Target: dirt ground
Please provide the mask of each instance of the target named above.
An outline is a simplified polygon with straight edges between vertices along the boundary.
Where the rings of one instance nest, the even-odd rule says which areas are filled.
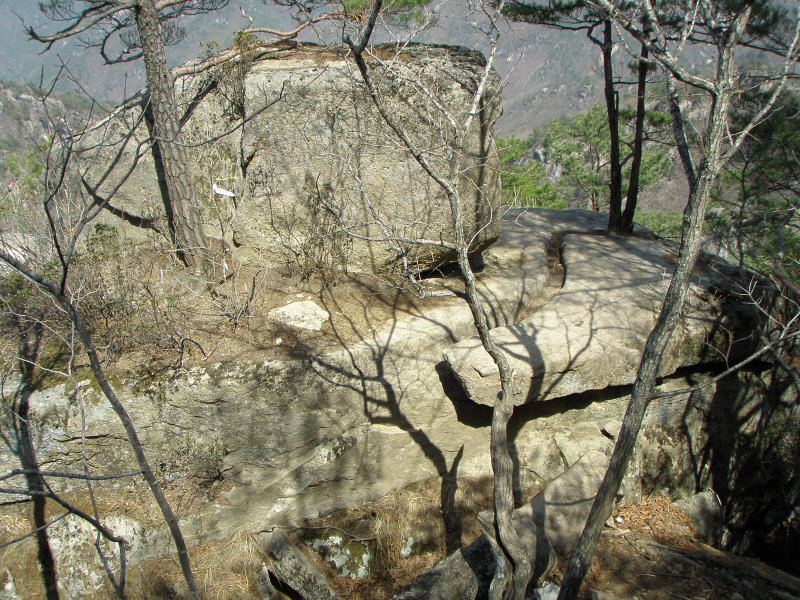
[[[618,509],[614,514],[614,527],[606,526],[596,557],[582,589],[581,600],[784,600],[800,598],[800,580],[757,561],[716,550],[696,539],[688,516],[662,496],[654,496],[643,503]],[[440,502],[442,491],[439,480],[427,480],[367,503],[302,523],[288,531],[299,545],[308,540],[308,532],[330,530],[344,539],[343,543],[366,542],[373,556],[368,577],[352,578],[340,576],[320,556],[304,545],[299,546],[314,565],[327,576],[338,596],[350,600],[387,600],[446,555],[447,550],[471,543],[479,534],[477,514],[491,505],[491,480],[458,480],[455,496],[456,519],[448,519],[448,523],[458,523],[456,535],[446,529]],[[258,533],[241,531],[226,539],[192,547],[190,554],[203,598],[218,600],[247,600],[259,598],[255,579],[262,563]],[[173,555],[147,560],[129,569],[127,593],[130,599],[175,600],[185,598],[178,562]],[[39,598],[41,587],[36,569],[35,546],[31,539],[21,546],[0,550],[0,570],[11,569],[20,598]],[[0,541],[28,527],[18,510],[14,519],[7,508],[0,518]],[[560,584],[567,562],[563,558],[546,581]],[[104,598],[112,596],[108,586],[85,598]],[[415,536],[414,552],[403,552],[409,536]]]
[[[582,589],[582,599],[590,599],[592,590],[607,594],[594,596],[601,600],[756,600],[800,598],[800,580],[755,560],[716,550],[698,540],[693,533],[690,517],[662,496],[654,496],[641,504],[618,509],[614,514],[615,527],[607,527],[601,539],[595,560]],[[393,576],[373,576],[367,580],[346,582],[334,577],[332,582],[343,597],[370,600],[389,598],[415,576],[434,564],[436,555],[441,558],[444,541],[440,540],[438,551],[416,556],[419,573],[410,573],[411,564],[393,566]],[[462,543],[467,544],[479,534],[473,509],[490,504],[489,485],[473,498],[473,507],[460,502],[459,509],[464,511]],[[567,564],[566,559],[560,559],[557,568],[546,580],[559,585]],[[355,507],[355,514],[360,514],[363,509]]]
[[[619,509],[615,512],[617,529],[607,528],[602,537],[595,562],[587,578],[585,587],[610,593],[609,598],[651,600],[736,600],[790,598],[800,598],[800,580],[767,566],[759,561],[719,551],[697,540],[692,531],[689,517],[663,497],[655,496],[642,504]]]

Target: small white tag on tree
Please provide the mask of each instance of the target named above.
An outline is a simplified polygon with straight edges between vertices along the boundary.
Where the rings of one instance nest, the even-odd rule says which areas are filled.
[[[224,196],[231,197],[235,197],[235,194],[232,192],[220,187],[215,183],[212,184],[212,189],[214,193]]]

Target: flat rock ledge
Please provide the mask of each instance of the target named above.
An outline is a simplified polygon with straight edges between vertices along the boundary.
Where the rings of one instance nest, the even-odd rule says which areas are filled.
[[[655,324],[671,278],[678,247],[673,243],[644,236],[621,237],[565,231],[561,251],[565,280],[561,291],[536,313],[516,324],[493,329],[491,335],[508,357],[514,373],[514,404],[518,405],[633,383],[647,337]],[[672,374],[682,366],[728,361],[744,355],[755,347],[752,332],[760,317],[754,307],[741,300],[747,274],[705,257],[696,269],[682,319],[673,334],[659,371],[660,376]],[[473,336],[445,348],[443,357],[470,399],[479,404],[494,405],[500,386],[497,368],[477,337]]]

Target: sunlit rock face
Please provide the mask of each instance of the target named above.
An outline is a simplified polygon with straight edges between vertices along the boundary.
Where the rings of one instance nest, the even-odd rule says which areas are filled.
[[[515,387],[512,391],[514,405],[545,401],[593,390],[633,384],[646,341],[657,320],[672,274],[675,258],[675,244],[651,237],[620,237],[594,234],[583,223],[589,213],[573,210],[575,222],[562,237],[559,249],[566,277],[558,294],[530,317],[492,331],[493,340],[505,351],[514,374]],[[659,375],[670,375],[683,366],[741,360],[758,347],[757,325],[765,318],[752,302],[767,289],[752,285],[752,275],[735,269],[721,261],[708,261],[697,265],[683,312],[660,362]],[[475,335],[444,350],[444,358],[471,400],[493,406],[500,383],[497,367]],[[541,229],[540,214],[524,217],[531,229]],[[754,299],[743,292],[754,289]]]
[[[184,533],[192,544],[314,517],[370,500],[424,479],[491,478],[489,406],[500,388],[486,383],[486,394],[472,397],[445,363],[441,353],[476,334],[470,311],[462,298],[453,296],[395,307],[380,320],[368,321],[363,304],[325,305],[331,317],[317,332],[287,325],[277,330],[285,342],[273,345],[274,330],[253,330],[269,342],[234,357],[215,357],[153,372],[142,366],[130,372],[111,371],[113,385],[132,417],[151,461],[167,486],[191,485],[193,504],[181,514]],[[668,273],[675,246],[649,239],[617,239],[597,234],[607,217],[586,211],[534,211],[507,214],[500,240],[484,253],[485,268],[479,275],[478,290],[489,307],[494,336],[545,313],[583,319],[594,335],[587,340],[577,323],[565,348],[573,348],[573,382],[584,382],[583,387],[548,385],[545,400],[517,406],[509,427],[514,459],[514,486],[520,493],[540,489],[570,468],[591,460],[591,468],[602,471],[616,441],[629,399],[629,386],[608,386],[597,373],[615,374],[608,365],[628,354],[631,334],[609,335],[647,308],[656,310],[663,273]],[[719,495],[726,526],[725,547],[775,554],[796,545],[791,516],[797,504],[797,409],[779,401],[791,378],[765,380],[761,374],[748,371],[697,391],[652,399],[621,491],[623,503],[633,503],[657,491],[674,500],[711,487]],[[88,465],[94,473],[128,472],[135,467],[122,427],[92,380],[80,377],[77,383],[39,389],[29,398],[39,460],[53,470],[79,472],[83,467],[85,440]],[[692,305],[676,333],[681,345],[657,391],[678,392],[709,379],[719,368],[718,338],[707,334],[704,326],[716,305],[720,323],[733,326],[738,311],[748,309],[739,296],[724,296],[719,274],[708,265],[696,273]],[[161,521],[130,503],[117,502],[113,530],[127,539],[130,562],[169,551],[172,544]],[[539,303],[549,284],[546,250],[555,233],[566,231],[561,248],[567,276],[544,305]],[[559,320],[551,321],[552,334],[537,336],[543,358],[557,359],[564,330]],[[607,290],[616,290],[617,322],[606,320],[607,332],[599,328]],[[127,479],[96,483],[96,492],[113,499],[125,493]],[[354,330],[337,345],[314,346],[316,339],[335,329],[342,335],[346,324]],[[78,527],[65,519],[51,529],[66,540]],[[5,471],[19,466],[12,451],[1,451],[0,465]],[[603,265],[627,265],[629,273],[606,278]],[[603,342],[606,360],[588,361],[598,342]],[[79,480],[67,479],[53,484],[81,490]],[[714,280],[716,295],[702,294],[703,286]],[[4,394],[13,397],[14,381],[6,380]],[[767,539],[759,533],[774,530],[782,537]],[[518,371],[514,384],[527,391]],[[287,295],[294,304],[302,295]]]
[[[454,239],[451,200],[443,187],[421,168],[397,133],[391,129],[378,112],[353,61],[318,45],[286,43],[213,71],[177,79],[176,88],[186,120],[182,133],[207,235],[224,241],[235,258],[243,263],[280,265],[304,275],[335,269],[389,276],[428,270],[454,259],[446,244]],[[478,253],[496,240],[500,231],[500,179],[492,126],[501,113],[500,80],[492,70],[487,76],[483,97],[466,133],[456,142],[450,124],[464,124],[472,108],[474,94],[486,72],[485,59],[479,52],[457,47],[413,45],[398,51],[392,46],[377,46],[370,64],[378,92],[389,111],[438,175],[452,183],[461,208],[466,237]],[[148,134],[139,104],[115,114],[84,138],[82,164],[88,168],[87,179],[105,198],[120,182]],[[153,156],[147,153],[112,198],[114,207],[158,221],[164,211]],[[413,244],[413,240],[433,240],[436,244]]]

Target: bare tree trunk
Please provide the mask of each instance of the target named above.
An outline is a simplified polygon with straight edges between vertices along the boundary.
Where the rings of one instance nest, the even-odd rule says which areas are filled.
[[[141,43],[150,98],[150,107],[152,111],[154,135],[157,141],[156,167],[159,171],[159,181],[163,179],[166,189],[162,196],[173,242],[182,261],[188,266],[196,268],[206,268],[209,257],[209,243],[203,231],[198,203],[188,169],[188,159],[184,148],[180,142],[180,130],[177,115],[173,81],[166,64],[160,19],[153,0],[139,0],[135,11],[137,28]]]
[[[625,206],[619,228],[615,231],[622,233],[631,233],[633,229],[633,220],[638,199],[640,170],[643,150],[646,81],[648,70],[648,64],[647,60],[649,52],[646,44],[642,44],[638,66],[637,101],[635,120],[635,129],[630,177]]]
[[[79,311],[69,298],[61,292],[58,284],[34,271],[0,247],[0,260],[6,263],[27,279],[52,296],[65,311],[76,332],[89,360],[91,370],[101,390],[122,424],[137,463],[166,522],[175,545],[179,561],[188,590],[191,600],[199,600],[199,595],[192,571],[186,546],[178,520],[163,492],[148,461],[131,417],[107,380],[90,333]]]
[[[591,564],[605,522],[611,514],[614,501],[629,462],[647,406],[652,395],[661,361],[672,334],[678,323],[691,280],[692,271],[699,252],[706,209],[722,164],[722,146],[727,124],[727,117],[734,84],[734,51],[751,11],[748,6],[737,18],[726,38],[718,59],[716,92],[713,96],[706,139],[705,154],[696,177],[689,160],[684,161],[690,186],[690,193],[684,215],[681,245],[673,276],[656,324],[647,339],[630,400],[607,471],[598,491],[578,545],[572,556],[558,596],[558,600],[574,600],[578,595],[581,584]],[[673,125],[678,143],[686,142],[682,119],[674,118],[681,113],[679,107],[674,101]],[[685,151],[688,158],[688,147],[678,150]]]
[[[22,333],[20,344],[20,355],[22,359],[19,363],[21,384],[16,396],[14,415],[17,443],[17,453],[22,467],[26,472],[25,476],[27,488],[33,493],[32,498],[33,523],[36,530],[36,538],[41,577],[47,600],[59,600],[56,565],[50,544],[47,528],[46,499],[42,493],[46,488],[43,478],[38,472],[39,467],[32,436],[30,424],[29,406],[32,384],[31,379],[41,334],[41,323],[33,326],[34,332],[21,323],[18,328]],[[28,338],[32,332],[35,338],[32,343]]]
[[[535,549],[525,549],[513,525],[512,514],[514,506],[513,487],[513,462],[510,455],[507,437],[508,423],[513,413],[512,374],[506,356],[489,335],[490,328],[476,285],[475,275],[469,263],[469,243],[465,235],[463,210],[456,182],[458,174],[459,131],[454,131],[453,151],[449,161],[449,173],[442,174],[429,162],[424,152],[417,147],[405,129],[384,104],[373,82],[370,70],[363,55],[382,4],[382,0],[375,0],[366,26],[357,45],[347,36],[344,41],[350,49],[371,99],[384,121],[395,133],[418,164],[444,192],[449,203],[454,240],[452,245],[464,281],[467,300],[481,343],[498,367],[501,383],[501,389],[492,412],[490,451],[494,477],[493,497],[496,538],[500,547],[511,563],[513,574],[511,588],[503,592],[505,599],[524,600],[526,589],[532,574],[531,562],[536,555]],[[480,85],[475,97],[482,93]]]
[[[612,23],[610,19],[604,19],[604,35],[602,47],[604,74],[604,88],[609,130],[610,150],[610,173],[609,190],[610,194],[609,211],[609,221],[608,230],[615,232],[621,231],[622,226],[622,185],[619,132],[619,126],[618,97],[614,85],[612,55],[613,46],[612,31]]]
[[[656,325],[648,337],[621,430],[605,477],[598,491],[588,520],[578,546],[572,558],[559,595],[559,600],[574,599],[594,557],[594,552],[605,522],[611,514],[614,500],[631,456],[646,409],[653,391],[659,366],[674,329],[677,325],[689,285],[694,264],[699,252],[703,221],[716,175],[706,168],[698,181],[698,189],[690,197],[684,216],[684,232],[675,272]],[[715,132],[718,138],[724,129],[720,125]]]
[[[106,378],[90,334],[78,311],[68,299],[62,296],[55,297],[67,312],[76,329],[79,338],[89,359],[92,372],[98,384],[120,420],[124,428],[138,465],[146,481],[167,524],[176,547],[178,558],[191,600],[196,600],[200,598],[193,575],[185,542],[177,519],[157,480],[145,454],[132,420]]]
[[[497,366],[500,374],[501,389],[493,408],[491,425],[490,452],[494,478],[493,501],[496,535],[500,546],[510,559],[513,569],[513,592],[509,597],[515,600],[524,600],[526,589],[532,575],[531,562],[536,555],[536,548],[526,548],[521,542],[518,534],[513,525],[512,516],[514,507],[513,484],[513,462],[510,455],[507,436],[509,421],[513,413],[512,384],[512,374],[506,356],[490,336],[490,328],[477,291],[474,274],[469,264],[467,248],[462,246],[458,253],[458,262],[465,284],[465,289],[468,303],[483,346],[490,355]]]

